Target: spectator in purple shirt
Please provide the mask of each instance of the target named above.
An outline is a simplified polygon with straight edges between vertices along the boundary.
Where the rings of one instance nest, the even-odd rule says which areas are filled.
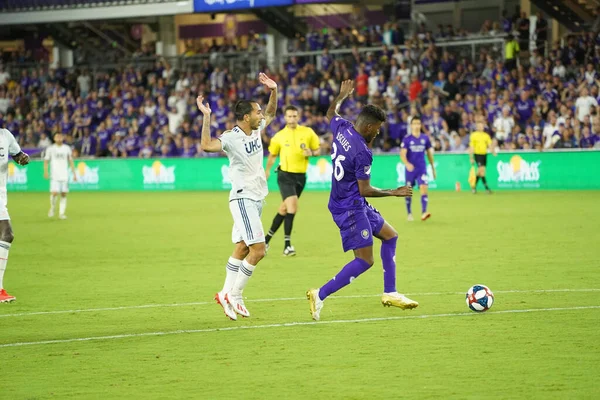
[[[135,157],[138,155],[140,148],[140,140],[139,136],[136,131],[132,126],[129,130],[127,135],[124,140],[124,149],[128,157]]]

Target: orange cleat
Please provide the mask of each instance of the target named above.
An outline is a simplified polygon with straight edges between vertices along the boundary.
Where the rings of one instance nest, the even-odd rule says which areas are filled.
[[[16,300],[16,297],[8,294],[5,289],[0,289],[0,303],[7,303],[12,302]]]

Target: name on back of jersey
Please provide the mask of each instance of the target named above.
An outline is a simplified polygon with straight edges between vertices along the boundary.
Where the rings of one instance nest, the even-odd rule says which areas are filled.
[[[351,147],[351,145],[345,136],[340,132],[338,132],[336,136],[336,140],[341,144],[345,152],[348,152]]]

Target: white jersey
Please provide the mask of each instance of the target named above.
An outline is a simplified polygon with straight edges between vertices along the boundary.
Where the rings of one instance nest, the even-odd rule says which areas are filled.
[[[5,207],[7,198],[6,194],[7,192],[8,168],[10,158],[9,155],[15,155],[21,152],[21,149],[11,132],[6,129],[0,129],[0,207]]]
[[[60,145],[54,144],[46,148],[44,160],[49,161],[50,163],[50,180],[67,182],[69,178],[68,171],[69,173],[69,163],[72,158],[71,147],[65,144]]]
[[[265,128],[265,120],[263,119],[260,124],[259,129],[255,130],[248,136],[238,125],[229,131],[225,131],[219,138],[222,144],[223,151],[227,154],[229,161],[229,177],[232,184],[232,188],[229,197],[230,201],[237,199],[249,199],[262,202],[268,193],[267,183],[263,163],[263,150],[261,136],[260,132]]]

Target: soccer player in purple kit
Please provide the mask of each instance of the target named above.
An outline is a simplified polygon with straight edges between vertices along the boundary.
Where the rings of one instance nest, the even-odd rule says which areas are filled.
[[[396,287],[396,269],[395,260],[397,233],[365,199],[365,197],[406,197],[412,195],[412,188],[408,186],[383,190],[371,186],[370,179],[372,160],[372,153],[368,146],[377,135],[386,119],[385,112],[374,105],[366,105],[357,117],[354,124],[342,118],[338,112],[344,100],[354,91],[354,83],[351,79],[342,82],[339,94],[327,111],[327,115],[333,135],[332,154],[332,161],[334,165],[330,198],[328,207],[336,224],[340,229],[344,251],[353,250],[355,258],[347,264],[334,278],[318,289],[311,289],[306,292],[312,318],[318,322],[324,301],[328,296],[342,289],[367,270],[374,264],[373,249],[373,235],[382,241],[381,252],[384,274],[384,291],[381,301],[384,306],[394,306],[403,309],[411,309],[417,307],[418,303],[397,292]]]
[[[429,137],[421,132],[422,124],[419,116],[414,116],[411,121],[411,134],[406,136],[403,140],[401,145],[400,156],[401,160],[405,166],[405,184],[413,187],[418,184],[421,196],[422,213],[421,220],[425,221],[432,216],[427,210],[428,202],[428,176],[425,161],[425,154],[426,154],[432,169],[434,179],[436,179],[436,173],[433,155],[433,149]],[[412,197],[405,197],[408,216],[408,221],[413,221],[412,210],[411,211]]]

